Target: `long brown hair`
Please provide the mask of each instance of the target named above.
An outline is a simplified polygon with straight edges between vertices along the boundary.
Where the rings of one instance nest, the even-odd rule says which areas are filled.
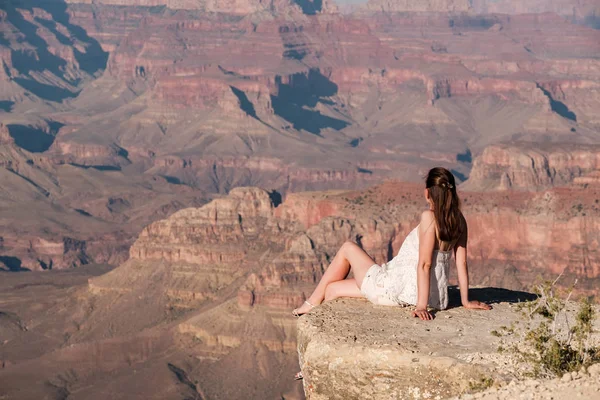
[[[462,230],[462,217],[460,209],[460,201],[456,191],[456,186],[455,179],[452,173],[446,169],[441,167],[437,167],[430,170],[426,178],[426,187],[433,204],[433,210],[438,230],[439,240],[446,242],[456,242],[460,237]]]

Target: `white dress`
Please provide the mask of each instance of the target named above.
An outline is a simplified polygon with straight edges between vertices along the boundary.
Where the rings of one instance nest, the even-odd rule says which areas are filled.
[[[417,267],[419,255],[419,238],[417,225],[409,234],[404,241],[397,255],[390,262],[380,265],[376,264],[370,267],[366,274],[361,287],[361,291],[366,298],[374,304],[385,305],[417,305]],[[433,254],[430,277],[430,288],[428,306],[438,309],[445,309],[448,305],[448,278],[450,262],[452,251],[446,251],[434,250]]]

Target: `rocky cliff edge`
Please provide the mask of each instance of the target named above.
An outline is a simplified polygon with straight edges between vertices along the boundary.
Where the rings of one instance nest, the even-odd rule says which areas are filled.
[[[298,351],[304,379],[304,390],[308,399],[444,399],[456,396],[461,399],[474,398],[500,399],[517,398],[546,399],[543,394],[571,393],[578,389],[585,398],[600,399],[600,369],[598,364],[589,368],[586,372],[574,373],[563,379],[545,380],[526,380],[527,370],[513,351],[501,350],[512,344],[518,345],[527,323],[518,303],[531,299],[531,295],[499,289],[474,289],[479,298],[488,300],[495,307],[490,311],[471,311],[457,306],[438,313],[433,321],[420,321],[411,316],[412,308],[375,306],[366,301],[357,299],[340,299],[326,303],[298,320]],[[577,309],[574,304],[568,314],[571,319]]]

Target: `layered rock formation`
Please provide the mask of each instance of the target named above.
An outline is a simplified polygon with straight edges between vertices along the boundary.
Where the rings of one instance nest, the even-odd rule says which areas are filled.
[[[530,171],[508,154],[506,167],[490,166],[496,151],[485,147],[517,139],[523,143],[598,143],[599,72],[598,55],[599,31],[571,23],[585,15],[587,4],[578,3],[573,18],[567,19],[554,13],[520,15],[524,12],[546,11],[529,2],[518,9],[506,11],[502,2],[492,4],[443,1],[387,4],[386,12],[363,10],[351,15],[335,13],[331,2],[239,1],[225,3],[178,1],[123,2],[111,1],[67,3],[31,0],[8,3],[0,14],[0,54],[4,67],[0,69],[1,142],[24,150],[4,153],[3,166],[20,164],[18,175],[8,172],[12,188],[1,201],[18,208],[16,199],[42,199],[47,211],[19,215],[27,221],[18,230],[9,216],[3,256],[17,258],[26,269],[73,266],[88,262],[121,261],[142,226],[186,206],[200,204],[205,192],[225,194],[237,186],[259,186],[285,194],[300,191],[362,188],[389,178],[417,180],[434,164],[451,168],[462,181],[469,178],[473,157],[481,156],[471,175],[470,188],[542,188],[564,184],[594,184],[598,175],[579,155],[549,156],[537,145],[521,145],[538,164]],[[72,174],[94,180],[92,193],[102,193],[100,200],[78,192],[68,182]],[[128,190],[127,180],[134,187],[146,187],[162,201],[146,209],[140,200],[150,192]],[[72,215],[60,228],[49,215],[57,203]],[[80,234],[74,226],[85,226],[86,218],[100,218],[99,233]],[[162,188],[187,194],[184,201],[168,198]],[[305,216],[302,224],[312,225],[321,217]],[[319,213],[325,216],[334,211],[326,206]],[[299,208],[275,213],[299,213]],[[514,15],[484,14],[497,11]],[[14,269],[19,261],[8,259]]]
[[[330,1],[319,1],[293,2],[282,0],[271,1],[255,0],[234,0],[226,2],[213,0],[136,0],[132,1],[128,0],[100,0],[97,4],[118,6],[137,7],[166,7],[171,9],[198,10],[211,13],[222,13],[238,15],[245,15],[258,12],[272,12],[276,10],[280,12],[290,12],[291,9],[297,12],[303,12],[309,14],[314,14],[324,12],[332,12],[337,10],[334,2]],[[67,3],[75,3],[92,4],[92,0],[67,0]]]
[[[215,368],[222,368],[225,359],[245,356],[248,346],[268,348],[265,358],[281,351],[287,361],[271,361],[269,365],[286,365],[286,373],[292,373],[295,341],[294,322],[288,311],[302,302],[311,291],[339,247],[346,240],[358,241],[379,264],[396,254],[405,236],[414,226],[423,202],[421,185],[391,183],[362,192],[307,193],[290,195],[279,205],[276,197],[257,188],[237,188],[227,197],[216,200],[200,209],[183,210],[146,228],[132,247],[130,260],[110,273],[90,281],[90,291],[103,298],[118,295],[142,301],[149,296],[156,311],[150,320],[140,320],[140,326],[123,325],[123,332],[113,327],[115,335],[152,325],[162,309],[192,312],[177,324],[176,332],[179,344],[204,360],[213,360]],[[470,231],[469,262],[472,283],[516,289],[528,289],[531,283],[564,274],[559,284],[567,286],[577,279],[576,294],[594,294],[599,277],[597,243],[598,208],[592,195],[583,203],[579,203],[583,189],[579,192],[554,190],[541,194],[513,192],[498,194],[462,193]],[[439,382],[438,394],[450,395],[465,388],[466,380],[459,384],[447,375],[448,381]],[[458,381],[469,374],[469,367],[455,376]],[[318,337],[308,332],[304,339]],[[211,378],[222,380],[216,371]]]
[[[0,268],[12,271],[68,268],[90,263],[120,263],[127,259],[130,245],[143,227],[160,215],[169,215],[181,208],[206,203],[206,196],[202,193],[157,177],[133,178],[117,170],[107,171],[64,164],[56,165],[54,160],[38,153],[31,153],[16,146],[8,129],[3,128],[5,144],[0,145],[0,173],[3,183],[0,193],[0,203],[5,211],[0,222],[2,229],[0,244]]]
[[[222,396],[233,399],[268,395],[298,398],[302,387],[289,379],[297,369],[295,318],[289,312],[309,295],[343,242],[350,239],[359,243],[380,264],[394,256],[409,231],[414,227],[425,204],[422,185],[392,182],[363,191],[311,192],[292,194],[283,200],[275,193],[256,188],[238,188],[202,207],[186,209],[148,225],[131,247],[129,260],[108,273],[89,279],[88,284],[58,295],[59,286],[46,283],[31,287],[13,283],[6,290],[19,292],[1,311],[14,323],[0,360],[10,366],[0,373],[11,384],[1,385],[0,394],[11,395],[22,389],[18,383],[35,370],[36,382],[54,381],[58,387],[93,398],[126,396],[131,390],[131,382],[152,381],[147,398],[164,398],[166,392],[181,390],[207,398]],[[461,192],[469,228],[469,269],[472,283],[516,289],[528,288],[532,283],[564,274],[558,283],[568,287],[577,279],[574,296],[597,294],[599,274],[598,253],[599,189],[554,189],[541,193],[518,192]],[[442,396],[458,393],[479,376],[447,346],[425,349],[416,341],[405,340],[398,332],[410,318],[407,310],[395,308],[361,313],[360,309],[373,306],[361,302],[352,313],[378,319],[385,322],[386,339],[395,338],[393,346],[378,348],[378,354],[388,354],[398,368],[427,371],[434,394]],[[328,326],[337,331],[352,332],[351,316],[330,321],[315,313],[311,332],[301,334],[299,343],[307,350],[302,361],[314,393],[327,393],[328,387],[319,381],[325,372],[321,364],[310,360],[317,353],[336,355],[334,346],[312,346],[323,337],[320,328]],[[388,374],[381,367],[381,359],[365,345],[376,341],[374,324],[364,323],[374,331],[358,333],[356,342],[341,340],[350,352],[365,351],[364,363],[358,370],[367,373],[373,365],[381,372],[372,388],[390,384],[401,394],[406,389],[402,374]],[[460,308],[447,311],[468,330],[479,324],[478,316]],[[32,300],[37,286],[48,292],[52,306],[29,307],[19,295]],[[69,326],[65,339],[39,342],[32,348],[29,339],[40,332],[64,332],[64,326]],[[48,385],[33,383],[20,393],[22,398],[41,398],[50,390]],[[445,338],[458,346],[463,338],[441,326],[430,333],[432,338]],[[123,380],[105,388],[102,377],[109,373],[123,376]],[[418,336],[419,325],[409,324],[400,330],[411,337]],[[436,368],[451,367],[456,374],[432,375]],[[340,386],[346,378],[342,361],[338,369]],[[110,205],[115,209],[124,206],[124,202],[114,198]],[[15,313],[31,331],[21,331]],[[44,282],[63,275],[45,274]],[[172,374],[156,373],[167,365]],[[497,325],[505,325],[507,315],[503,315]],[[109,356],[116,350],[120,357]],[[68,247],[76,251],[76,242]]]
[[[444,13],[453,12],[457,13],[470,11],[472,9],[470,1],[455,0],[427,1],[420,2],[402,1],[389,1],[371,0],[366,4],[365,8],[372,11],[393,12],[437,12]]]
[[[90,279],[88,292],[78,295],[94,305],[94,310],[77,323],[85,327],[71,336],[73,343],[85,342],[97,337],[121,337],[168,322],[177,353],[186,354],[185,369],[206,398],[224,394],[229,398],[247,398],[272,393],[286,393],[286,397],[295,397],[301,388],[284,377],[292,374],[297,367],[295,344],[295,321],[289,310],[303,301],[339,247],[346,240],[358,240],[381,262],[387,259],[391,246],[397,246],[397,237],[407,228],[390,219],[366,215],[356,218],[332,213],[347,202],[343,197],[305,193],[293,195],[276,208],[277,196],[257,188],[236,188],[226,197],[218,199],[200,208],[179,211],[167,219],[150,224],[131,248],[130,259],[121,266],[102,276]],[[253,371],[251,381],[241,377]],[[133,317],[130,310],[144,309]],[[281,380],[272,378],[281,373]],[[315,208],[321,210],[317,216]]]
[[[543,146],[542,148],[535,148],[528,144],[499,145],[487,147],[474,161],[468,182],[463,187],[473,190],[505,190],[509,189],[528,190],[538,190],[555,186],[567,186],[572,184],[587,185],[596,185],[600,184],[599,176],[600,172],[600,149],[595,146],[576,146],[565,144]]]
[[[89,37],[82,28],[71,24],[65,4],[60,2],[30,1],[17,2],[8,1],[0,12],[0,28],[2,32],[0,43],[0,60],[2,67],[0,74],[0,85],[1,100],[12,102],[17,110],[21,104],[47,111],[46,107],[38,107],[43,100],[59,103],[66,99],[75,97],[83,85],[104,68],[108,55],[102,51],[97,42]]]
[[[347,240],[358,240],[380,263],[388,259],[391,250],[398,247],[397,236],[406,229],[400,222],[370,214],[357,218],[345,216],[346,212],[336,210],[344,207],[344,201],[338,196],[331,200],[311,194],[290,196],[285,202],[276,208],[268,192],[257,188],[236,188],[226,197],[218,199],[199,209],[188,209],[177,212],[166,220],[156,222],[145,228],[130,250],[130,260],[112,273],[91,282],[93,290],[101,292],[107,290],[127,291],[146,269],[168,269],[170,278],[165,284],[171,307],[193,308],[209,299],[214,299],[217,293],[243,277],[244,282],[236,297],[241,308],[262,307],[285,310],[303,299],[303,288],[309,289],[319,278],[329,259],[334,256],[341,243]]]
[[[529,0],[517,2],[510,0],[476,0],[472,1],[450,0],[431,0],[419,2],[380,0],[369,0],[364,7],[366,10],[392,13],[399,12],[457,13],[485,14],[507,14],[511,15],[530,14],[553,13],[571,18],[576,21],[585,22],[587,17],[595,17],[599,10],[599,5],[593,1],[553,0],[549,1],[537,0]]]
[[[127,161],[143,165],[149,173],[165,174],[183,183],[223,193],[236,186],[272,184],[271,188],[287,191],[357,187],[389,177],[413,179],[435,159],[468,176],[469,162],[456,157],[468,151],[477,155],[486,145],[512,139],[587,142],[596,141],[598,69],[595,59],[598,32],[575,25],[554,14],[477,16],[451,13],[470,6],[459,2],[421,2],[418,6],[435,13],[358,13],[351,16],[322,12],[312,16],[306,5],[250,3],[244,14],[206,13],[207,4],[159,3],[178,12],[160,8],[158,3],[141,4],[128,10],[104,2],[93,7],[77,2],[68,7],[72,20],[87,28],[111,54],[106,73],[95,85],[84,90],[73,104],[75,109],[92,110],[96,118],[80,120],[75,113],[61,118],[71,126],[60,132],[50,152],[60,159],[87,165],[99,162],[122,166],[125,158],[86,156],[115,148],[122,149]],[[413,35],[416,28],[426,33],[418,39]],[[489,50],[502,47],[502,55]],[[101,128],[103,135],[90,134]]]

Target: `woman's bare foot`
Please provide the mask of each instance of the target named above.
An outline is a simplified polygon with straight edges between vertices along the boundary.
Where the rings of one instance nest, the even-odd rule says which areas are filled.
[[[301,306],[293,310],[293,315],[298,317],[312,310],[312,309],[316,306],[311,303],[307,301],[305,301]]]

